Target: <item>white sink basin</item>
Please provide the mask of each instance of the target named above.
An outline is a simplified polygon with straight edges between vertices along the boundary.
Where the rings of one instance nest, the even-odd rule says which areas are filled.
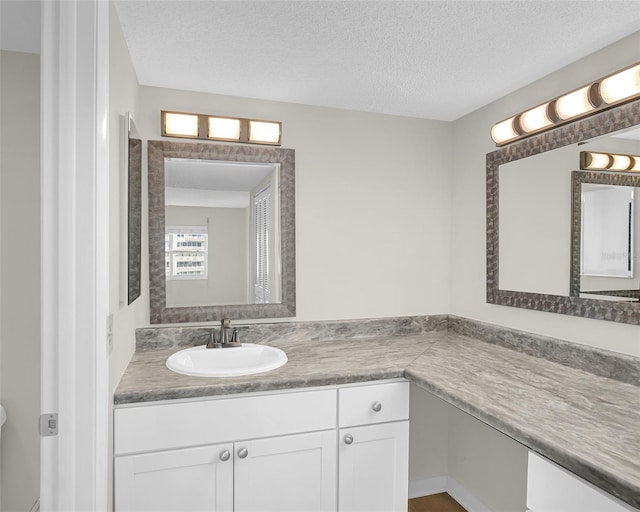
[[[166,366],[176,373],[193,376],[222,377],[231,376],[240,376],[261,373],[273,370],[285,364],[288,359],[284,351],[278,348],[257,344],[243,343],[241,347],[207,349],[205,345],[188,348],[172,354],[167,360]]]

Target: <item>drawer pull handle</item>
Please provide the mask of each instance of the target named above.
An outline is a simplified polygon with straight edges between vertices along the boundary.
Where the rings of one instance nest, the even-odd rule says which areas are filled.
[[[379,402],[377,401],[373,403],[371,407],[374,412],[380,412],[382,409],[382,404]]]
[[[229,450],[225,450],[221,452],[220,453],[219,457],[221,461],[225,462],[229,460],[230,458],[230,454]]]
[[[238,450],[238,457],[242,459],[246,458],[248,454],[248,452],[247,448],[242,448]]]
[[[354,441],[354,439],[352,435],[350,434],[348,434],[344,436],[344,443],[348,445],[351,445]]]

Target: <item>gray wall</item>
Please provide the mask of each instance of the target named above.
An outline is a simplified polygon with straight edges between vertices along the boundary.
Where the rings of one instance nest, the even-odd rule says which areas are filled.
[[[489,135],[492,124],[548,100],[637,61],[640,44],[640,31],[632,35],[458,120],[453,123],[454,140],[452,231],[452,277],[451,282],[452,304],[451,313],[461,316],[633,355],[640,356],[640,330],[635,326],[487,304],[485,295],[486,263],[485,219],[485,155],[496,149]],[[525,260],[522,265],[536,264]]]
[[[40,158],[39,153],[40,131],[40,57],[34,54],[2,51],[0,62],[1,113],[0,182],[0,380],[0,401],[7,410],[8,420],[3,427],[0,443],[1,456],[0,479],[1,500],[0,509],[6,512],[30,510],[39,495],[39,447],[38,420],[40,405]]]

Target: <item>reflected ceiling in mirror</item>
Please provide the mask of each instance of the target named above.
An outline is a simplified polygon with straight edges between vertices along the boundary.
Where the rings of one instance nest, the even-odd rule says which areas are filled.
[[[284,317],[295,317],[295,170],[294,151],[290,149],[199,143],[185,143],[150,141],[148,145],[149,179],[150,282],[151,323],[166,323],[208,321],[226,317],[234,319]]]
[[[579,150],[597,150],[595,143],[597,137],[640,125],[640,100],[630,103],[499,149],[487,155],[487,303],[635,324],[640,324],[640,304],[614,303],[603,298],[591,299],[570,295],[571,269],[571,171],[579,168]],[[560,168],[545,164],[545,157],[565,162]],[[525,177],[524,185],[516,179],[518,174]],[[510,166],[515,170],[507,176]],[[552,200],[558,203],[551,206]],[[528,172],[524,169],[534,167]]]

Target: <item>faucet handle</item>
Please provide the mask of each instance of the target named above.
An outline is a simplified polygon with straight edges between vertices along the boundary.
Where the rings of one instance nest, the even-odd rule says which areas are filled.
[[[230,342],[233,343],[237,343],[238,341],[238,332],[237,328],[234,327],[232,331],[231,339]]]
[[[216,341],[215,327],[214,329],[212,326],[211,331],[209,336],[209,340],[206,346],[208,348],[216,348],[218,344]]]

